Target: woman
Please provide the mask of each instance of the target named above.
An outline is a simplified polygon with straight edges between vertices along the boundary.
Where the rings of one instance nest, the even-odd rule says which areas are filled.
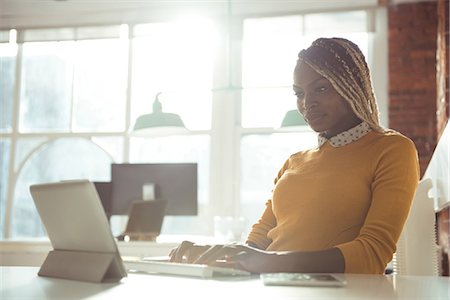
[[[196,263],[215,263],[219,260],[255,273],[270,272],[337,272],[382,274],[396,249],[396,244],[409,211],[419,178],[417,152],[412,141],[395,131],[383,129],[379,123],[378,110],[372,88],[369,70],[363,54],[355,44],[343,38],[319,38],[310,47],[300,52],[294,75],[294,88],[298,109],[313,130],[319,133],[319,147],[292,154],[280,170],[276,179],[272,199],[268,201],[262,217],[252,228],[245,245],[198,246],[186,241],[171,253],[171,260],[176,262],[184,259]]]

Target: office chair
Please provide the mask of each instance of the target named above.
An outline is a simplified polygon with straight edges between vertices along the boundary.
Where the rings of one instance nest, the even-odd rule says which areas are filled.
[[[431,178],[420,181],[414,198],[412,204],[410,212],[399,240],[397,244],[397,251],[394,256],[393,263],[394,274],[403,275],[428,275],[439,276],[438,255],[438,247],[436,242],[435,215],[433,200],[427,196],[432,184]]]

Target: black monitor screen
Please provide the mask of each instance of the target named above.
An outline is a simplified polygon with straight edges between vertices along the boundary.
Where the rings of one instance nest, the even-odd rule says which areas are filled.
[[[166,215],[197,215],[197,163],[176,163],[126,164],[112,164],[111,174],[112,192],[111,214],[116,215],[127,215],[129,211],[130,203],[135,200],[142,200],[146,198],[145,189],[153,185],[155,189],[149,194],[154,194],[154,199],[167,200]]]

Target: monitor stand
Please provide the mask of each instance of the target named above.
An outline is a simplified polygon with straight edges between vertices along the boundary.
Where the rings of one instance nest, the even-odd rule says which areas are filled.
[[[165,209],[167,205],[167,201],[161,200],[136,200],[131,203],[128,215],[128,220],[125,231],[117,237],[121,241],[155,241],[158,235],[160,234],[165,214]]]
[[[148,233],[144,232],[146,233],[124,233],[116,237],[118,240],[119,241],[123,241],[127,242],[132,241],[156,241],[156,239],[159,235],[159,233]]]

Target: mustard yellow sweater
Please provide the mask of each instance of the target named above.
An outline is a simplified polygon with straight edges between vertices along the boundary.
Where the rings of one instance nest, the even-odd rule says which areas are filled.
[[[396,244],[408,214],[419,179],[419,169],[416,149],[412,141],[397,132],[391,131],[383,133],[372,131],[357,141],[342,147],[335,148],[327,142],[319,148],[295,153],[285,162],[276,179],[272,199],[267,202],[265,210],[260,220],[253,226],[247,242],[255,243],[260,249],[286,251],[290,250],[303,251],[321,250],[337,246],[345,257],[345,273],[365,273],[382,274],[396,249]]]

